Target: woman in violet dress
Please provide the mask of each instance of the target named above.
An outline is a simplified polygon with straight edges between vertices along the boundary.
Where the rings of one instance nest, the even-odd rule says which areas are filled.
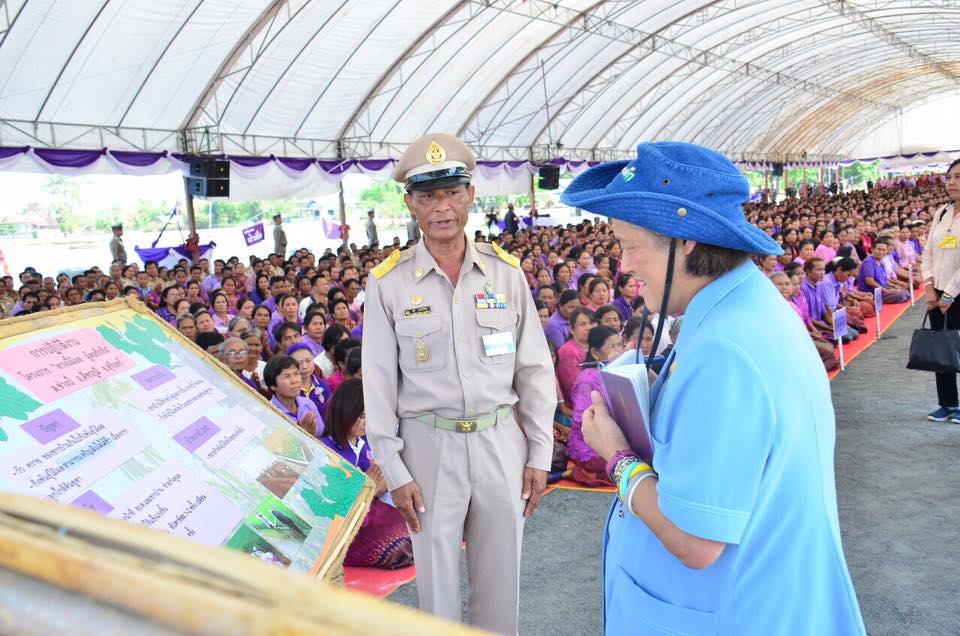
[[[601,392],[599,371],[595,364],[612,360],[622,353],[624,349],[620,334],[607,327],[597,326],[590,330],[587,338],[588,350],[584,365],[572,388],[573,412],[573,421],[567,445],[567,454],[572,463],[572,479],[589,486],[607,486],[611,485],[605,469],[605,460],[596,453],[584,440],[581,429],[583,411],[592,406],[591,391]]]

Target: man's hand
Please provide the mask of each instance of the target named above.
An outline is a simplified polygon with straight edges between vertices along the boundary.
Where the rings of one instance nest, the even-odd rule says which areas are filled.
[[[605,461],[609,461],[612,456],[619,450],[629,448],[629,444],[618,425],[609,414],[604,400],[600,393],[593,391],[591,393],[592,405],[582,413],[582,433],[587,444],[597,452]]]
[[[940,310],[945,315],[954,301],[946,301],[941,298],[938,302],[937,305]]]
[[[426,512],[425,508],[422,501],[420,489],[415,481],[411,481],[391,491],[391,496],[395,506],[403,516],[412,533],[420,533],[420,524],[418,514]]]
[[[525,466],[523,474],[523,487],[522,498],[528,502],[524,511],[524,517],[530,517],[539,504],[546,486],[547,476],[547,471]]]

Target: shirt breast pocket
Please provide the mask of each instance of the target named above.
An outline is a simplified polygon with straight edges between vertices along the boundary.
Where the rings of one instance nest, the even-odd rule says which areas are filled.
[[[427,315],[397,320],[395,329],[398,338],[399,358],[400,368],[406,372],[429,372],[443,369],[446,361],[446,340],[443,329],[443,323],[440,315]]]
[[[518,319],[518,312],[507,309],[482,309],[476,311],[478,356],[484,364],[497,365],[506,365],[513,366],[516,356],[516,327]],[[509,333],[513,346],[514,351],[499,353],[495,355],[487,355],[487,350],[483,338],[497,333]]]

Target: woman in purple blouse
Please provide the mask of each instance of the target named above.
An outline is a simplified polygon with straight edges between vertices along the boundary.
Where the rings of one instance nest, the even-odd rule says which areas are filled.
[[[620,334],[608,327],[598,326],[590,330],[587,339],[588,349],[583,368],[578,375],[571,392],[573,407],[573,419],[568,441],[567,452],[572,464],[572,479],[589,486],[607,486],[611,484],[606,473],[606,463],[584,440],[581,429],[583,412],[592,406],[591,391],[601,391],[599,371],[595,365],[600,362],[607,362],[617,357],[624,349]]]

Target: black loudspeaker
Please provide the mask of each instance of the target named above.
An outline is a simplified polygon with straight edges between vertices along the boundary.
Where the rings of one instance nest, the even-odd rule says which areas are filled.
[[[539,167],[539,174],[538,187],[543,190],[556,190],[559,186],[559,182],[560,170],[559,166],[551,165],[544,165]]]
[[[226,159],[216,159],[208,157],[191,157],[189,161],[190,176],[195,177],[213,179],[229,179],[230,175],[230,162]]]
[[[229,179],[210,179],[194,177],[188,177],[188,189],[191,195],[200,198],[222,198],[229,197],[230,192]]]
[[[206,156],[193,156],[188,159],[189,170],[188,189],[192,196],[204,198],[222,198],[229,197],[230,162],[226,159],[217,159]]]
[[[784,165],[781,163],[774,163],[772,166],[772,170],[771,172],[772,176],[777,176],[775,177],[783,176],[784,169]]]

